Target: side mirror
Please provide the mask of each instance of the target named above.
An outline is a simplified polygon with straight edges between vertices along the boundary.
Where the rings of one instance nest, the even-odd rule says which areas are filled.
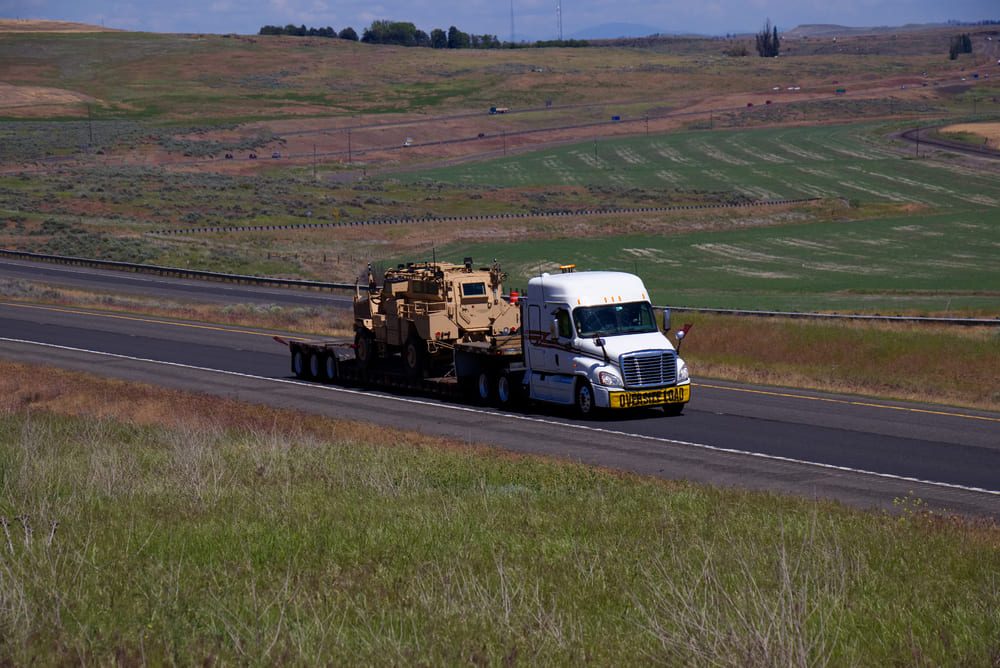
[[[670,322],[671,318],[670,309],[665,307],[664,308],[658,309],[662,316],[662,331],[665,335],[670,331],[671,327],[671,323]]]
[[[677,342],[675,348],[678,353],[680,349],[682,342],[693,325],[686,323],[681,329],[677,331],[675,335]]]
[[[558,322],[556,319],[552,319],[550,323],[550,335],[554,338],[558,338]]]

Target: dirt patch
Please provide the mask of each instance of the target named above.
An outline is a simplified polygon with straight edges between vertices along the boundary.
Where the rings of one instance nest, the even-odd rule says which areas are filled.
[[[943,127],[939,131],[942,135],[947,135],[951,133],[958,134],[971,134],[982,138],[984,144],[992,148],[996,148],[1000,149],[1000,122],[985,122],[981,123],[968,123],[956,124]]]
[[[21,108],[31,108],[35,115],[45,115],[40,111],[46,111],[52,107],[69,107],[86,104],[94,101],[94,98],[78,92],[63,89],[35,86],[17,86],[0,82],[0,109]]]

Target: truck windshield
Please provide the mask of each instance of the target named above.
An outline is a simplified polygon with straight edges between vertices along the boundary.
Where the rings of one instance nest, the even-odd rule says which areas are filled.
[[[631,303],[612,304],[588,307],[577,307],[573,312],[577,333],[579,337],[611,336],[655,332],[657,328],[652,308],[648,302],[629,302]]]

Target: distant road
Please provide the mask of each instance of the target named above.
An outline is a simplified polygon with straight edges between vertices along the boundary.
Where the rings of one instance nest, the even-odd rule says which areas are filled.
[[[238,303],[273,303],[289,305],[327,306],[349,308],[353,297],[325,292],[259,287],[229,283],[220,283],[74,266],[68,266],[0,258],[0,278],[36,281],[63,287],[102,292],[120,293],[167,299],[229,304]]]
[[[655,412],[615,415],[602,420],[581,422],[560,411],[507,412],[428,399],[299,382],[290,375],[285,348],[271,340],[272,332],[235,327],[178,322],[161,318],[90,312],[80,309],[0,303],[0,358],[46,364],[103,375],[363,421],[521,452],[552,456],[654,476],[833,499],[861,507],[892,508],[894,498],[916,497],[932,509],[1000,518],[1000,414],[821,393],[696,380],[692,401],[682,417],[668,419]]]

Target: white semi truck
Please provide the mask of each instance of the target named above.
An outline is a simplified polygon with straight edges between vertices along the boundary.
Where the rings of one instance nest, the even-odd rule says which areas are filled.
[[[475,270],[469,258],[462,266],[436,262],[413,264],[387,272],[381,290],[371,281],[368,290],[357,289],[355,300],[355,344],[330,341],[279,341],[289,346],[293,373],[300,378],[442,394],[504,406],[523,400],[572,406],[584,417],[599,411],[661,406],[668,415],[680,414],[691,396],[688,368],[666,335],[670,325],[669,310],[664,310],[661,332],[649,295],[641,279],[628,273],[604,271],[576,272],[571,264],[562,267],[560,274],[543,274],[529,280],[527,295],[504,294],[502,283],[506,276],[497,264]],[[678,347],[687,330],[687,325],[677,332]]]

